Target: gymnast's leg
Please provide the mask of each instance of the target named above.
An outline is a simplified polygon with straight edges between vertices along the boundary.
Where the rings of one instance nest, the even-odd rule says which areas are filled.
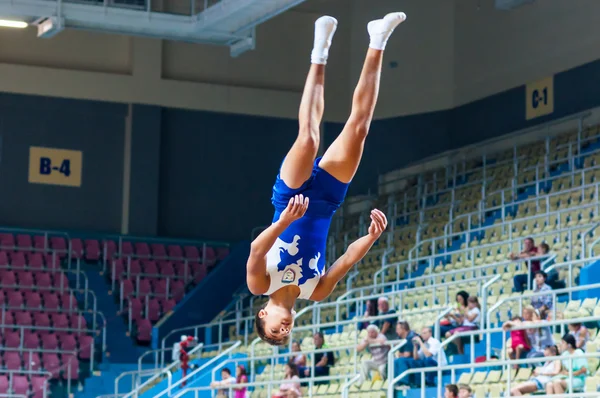
[[[379,90],[383,53],[388,39],[397,25],[404,21],[406,17],[404,13],[392,13],[379,20],[371,21],[368,25],[368,30],[370,37],[370,43],[359,81],[354,93],[351,114],[343,130],[325,153],[319,165],[324,170],[343,183],[349,183],[355,175],[362,156],[364,144],[373,116]]]
[[[304,88],[299,111],[299,132],[297,138],[281,166],[280,177],[289,188],[295,189],[300,187],[311,175],[315,158],[319,147],[320,131],[320,126],[324,110],[324,91],[325,69],[330,45],[338,23],[333,17],[325,16],[318,19],[315,23],[315,32],[314,45],[311,55],[311,67]]]

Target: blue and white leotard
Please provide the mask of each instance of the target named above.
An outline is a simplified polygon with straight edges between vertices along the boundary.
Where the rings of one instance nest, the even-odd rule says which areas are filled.
[[[270,286],[265,295],[270,295],[284,286],[297,285],[301,290],[299,298],[309,299],[324,272],[326,243],[328,233],[333,215],[343,202],[349,185],[341,182],[324,170],[319,167],[320,157],[314,161],[313,171],[310,177],[300,188],[290,189],[278,175],[273,188],[272,202],[275,208],[273,222],[278,220],[282,211],[286,208],[291,197],[298,194],[302,194],[311,200],[306,214],[300,219],[291,224],[280,236],[267,255],[267,270],[270,276]]]

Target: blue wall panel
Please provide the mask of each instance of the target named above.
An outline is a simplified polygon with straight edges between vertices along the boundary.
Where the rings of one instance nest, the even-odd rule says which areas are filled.
[[[197,237],[218,240],[240,240],[249,238],[252,228],[270,223],[273,210],[270,202],[272,186],[281,163],[296,137],[298,129],[297,121],[271,118],[165,109],[162,120],[161,157],[159,235]]]

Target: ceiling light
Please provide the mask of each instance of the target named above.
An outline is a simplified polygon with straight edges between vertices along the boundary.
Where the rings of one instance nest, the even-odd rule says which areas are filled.
[[[29,24],[23,21],[9,20],[0,19],[0,27],[20,28],[26,28]]]

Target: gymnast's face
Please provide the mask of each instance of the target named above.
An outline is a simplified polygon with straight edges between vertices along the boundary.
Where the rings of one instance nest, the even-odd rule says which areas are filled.
[[[280,340],[290,335],[293,327],[295,311],[286,309],[285,307],[279,306],[269,302],[265,308],[259,311],[258,316],[264,321],[264,326],[265,336],[270,339],[276,340]]]

